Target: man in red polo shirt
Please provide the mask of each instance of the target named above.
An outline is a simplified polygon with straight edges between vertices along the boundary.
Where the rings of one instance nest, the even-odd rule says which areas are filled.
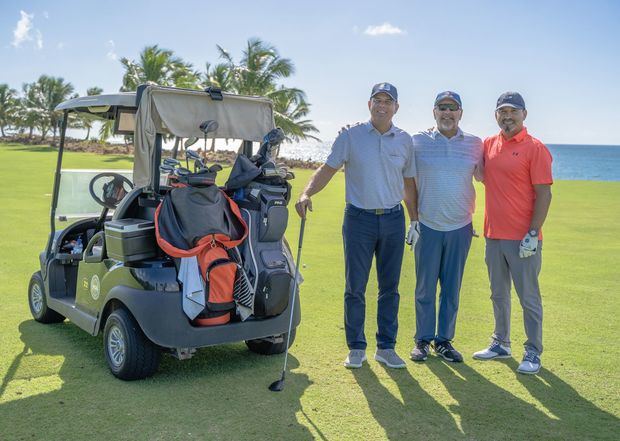
[[[538,279],[541,268],[542,233],[541,228],[547,215],[551,200],[551,186],[553,182],[551,169],[552,157],[543,143],[529,135],[523,124],[527,114],[524,101],[521,95],[515,92],[506,92],[499,97],[496,107],[495,116],[501,130],[499,134],[487,138],[484,142],[484,159],[485,163],[484,182],[486,191],[484,228],[486,240],[486,260],[490,282],[495,321],[495,328],[490,346],[484,350],[474,353],[474,358],[484,360],[510,357],[510,289],[513,282],[523,310],[526,337],[524,357],[517,370],[524,374],[537,374],[541,365],[540,356],[543,350],[542,339],[542,305]]]

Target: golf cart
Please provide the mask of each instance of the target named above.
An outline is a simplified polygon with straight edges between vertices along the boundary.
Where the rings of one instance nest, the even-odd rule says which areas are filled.
[[[131,380],[144,378],[156,372],[163,352],[180,359],[188,359],[201,347],[244,341],[250,350],[265,355],[282,353],[292,344],[300,318],[297,283],[299,278],[290,250],[283,236],[287,223],[291,173],[276,167],[270,153],[284,137],[274,124],[272,103],[269,99],[228,94],[216,89],[192,90],[147,85],[139,87],[136,92],[75,98],[62,103],[56,108],[63,116],[50,215],[51,232],[45,249],[40,255],[40,271],[33,273],[28,290],[29,307],[35,320],[42,323],[62,322],[66,318],[93,336],[103,332],[105,358],[113,374],[120,379]],[[114,120],[115,134],[132,134],[134,141],[134,171],[102,170],[62,170],[62,164],[67,122],[72,112],[89,114],[104,120]],[[212,234],[209,244],[215,249],[215,238],[231,239],[219,251],[225,255],[227,268],[233,268],[234,296],[226,304],[209,302],[209,291],[216,285],[201,278],[202,288],[188,293],[189,280],[182,275],[193,262],[185,249],[177,256],[164,246],[174,242],[170,232],[181,234],[204,230],[206,219],[215,217],[227,229],[236,223],[238,232],[226,232],[231,237]],[[206,137],[244,140],[226,187],[220,188],[214,184],[218,167],[207,167],[198,155],[188,150],[186,157],[195,163],[194,173],[180,166],[179,160],[168,158],[162,164],[162,143],[166,134],[191,139]],[[200,237],[187,238],[187,249],[205,241],[209,230]],[[209,203],[216,199],[228,217],[222,217],[214,205],[199,205],[207,198]],[[253,155],[253,142],[263,143],[257,154]],[[172,208],[164,215],[165,205]]]

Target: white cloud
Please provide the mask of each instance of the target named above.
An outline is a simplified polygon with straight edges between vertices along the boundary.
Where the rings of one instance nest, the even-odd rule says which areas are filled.
[[[49,19],[49,13],[46,11],[44,11],[43,14],[42,14],[45,19]]]
[[[108,51],[106,55],[108,59],[114,61],[118,59],[118,56],[115,51],[115,44],[113,40],[109,40],[106,45],[108,47]]]
[[[380,25],[369,26],[365,29],[364,34],[374,37],[376,36],[389,35],[405,35],[406,31],[402,30],[398,27],[394,26],[387,22]]]
[[[56,47],[59,51],[60,50],[64,49],[64,44],[63,42],[59,42]]]
[[[13,33],[14,38],[11,44],[15,47],[20,47],[24,41],[30,41],[33,39],[30,33],[32,26],[32,21],[34,17],[34,14],[29,14],[23,11],[20,11],[20,19],[17,23]]]
[[[37,49],[40,50],[43,48],[43,37],[41,32],[37,29],[35,29],[35,44]]]

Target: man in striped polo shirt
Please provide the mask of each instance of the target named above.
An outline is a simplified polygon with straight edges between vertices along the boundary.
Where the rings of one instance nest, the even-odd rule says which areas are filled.
[[[433,113],[437,125],[435,129],[419,133],[413,136],[414,151],[417,170],[415,180],[418,194],[417,207],[409,210],[414,212],[406,241],[414,248],[416,276],[415,300],[416,320],[415,347],[411,353],[411,360],[422,361],[427,359],[431,344],[438,355],[451,362],[463,362],[463,357],[451,344],[454,337],[459,301],[459,294],[466,260],[473,236],[472,217],[475,207],[475,193],[472,178],[482,179],[482,165],[483,145],[481,139],[462,131],[458,126],[462,113],[461,97],[455,92],[445,91],[436,96]],[[438,282],[440,286],[438,318],[436,312],[436,294]]]

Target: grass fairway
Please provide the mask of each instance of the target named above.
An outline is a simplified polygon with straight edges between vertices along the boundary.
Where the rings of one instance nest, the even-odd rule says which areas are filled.
[[[369,343],[369,362],[362,369],[349,371],[341,366],[346,350],[343,326],[343,265],[341,231],[344,185],[342,173],[317,197],[307,225],[303,253],[305,283],[301,287],[302,320],[291,353],[285,389],[280,393],[269,392],[267,386],[279,377],[283,356],[265,357],[249,352],[243,343],[202,349],[188,362],[165,357],[156,376],[139,382],[120,382],[110,374],[104,360],[101,337],[91,337],[70,322],[46,326],[32,321],[26,299],[27,286],[48,236],[50,198],[56,154],[51,148],[0,145],[0,342],[0,440],[244,440],[505,439],[618,439],[620,428],[619,319],[620,183],[559,181],[553,187],[554,198],[546,227],[541,283],[545,310],[543,368],[537,377],[515,374],[524,339],[520,305],[513,295],[513,360],[484,362],[472,360],[470,354],[488,344],[493,319],[483,255],[483,239],[474,239],[464,279],[455,345],[465,356],[465,364],[448,364],[433,356],[424,364],[408,362],[405,370],[386,370],[372,359],[376,326],[376,279],[373,273],[369,282],[366,332]],[[414,326],[412,253],[407,249],[403,263],[398,351],[404,357],[411,351]],[[131,162],[125,157],[67,153],[64,168],[131,168]],[[299,222],[295,215],[290,217],[288,239],[296,249]],[[481,231],[483,190],[480,185],[475,227]],[[295,195],[310,176],[310,171],[297,171]]]

